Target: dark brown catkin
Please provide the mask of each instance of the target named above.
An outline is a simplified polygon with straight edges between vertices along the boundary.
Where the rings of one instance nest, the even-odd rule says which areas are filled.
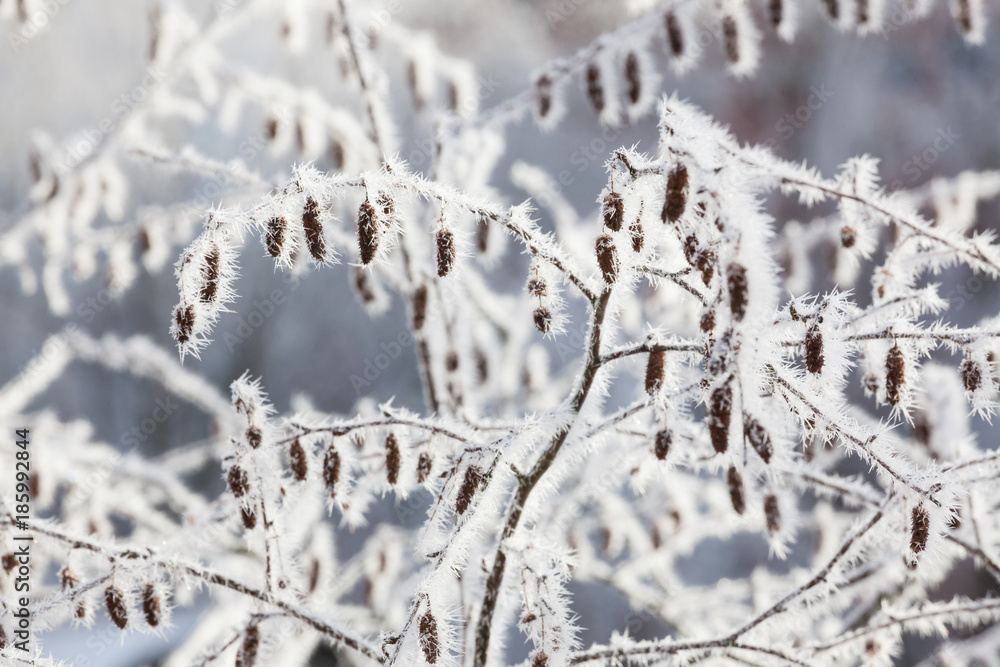
[[[270,219],[268,223],[268,228],[266,234],[266,244],[267,252],[273,257],[278,257],[281,253],[284,246],[287,223],[283,216],[278,216]]]
[[[203,272],[204,282],[201,289],[200,294],[201,301],[205,303],[211,303],[215,301],[218,293],[218,284],[220,272],[220,252],[217,246],[213,246],[205,256],[205,266]]]
[[[235,665],[238,667],[253,667],[256,663],[259,651],[260,637],[259,628],[255,625],[249,625],[245,632],[242,644],[237,654]]]
[[[436,664],[440,656],[440,647],[436,620],[430,610],[421,615],[419,626],[419,642],[425,658],[429,664]]]
[[[0,650],[6,649],[7,645],[7,636],[4,630],[2,625],[0,625]]]
[[[672,443],[672,436],[669,430],[665,428],[656,433],[654,447],[655,456],[659,460],[665,460],[669,452],[670,447]]]
[[[549,333],[551,329],[551,325],[552,317],[550,312],[545,306],[541,306],[534,310],[533,317],[534,323],[538,331],[544,334]]]
[[[805,362],[808,372],[815,374],[821,373],[824,363],[824,358],[823,337],[818,325],[815,321],[807,330],[805,338]]]
[[[604,93],[604,89],[602,84],[600,67],[595,63],[590,63],[587,68],[586,72],[587,88],[587,95],[595,111],[599,114],[603,112],[605,104]]]
[[[842,247],[847,249],[851,248],[856,244],[857,238],[857,232],[852,226],[844,225],[840,230],[840,240]]]
[[[696,268],[702,275],[703,284],[707,286],[711,283],[715,270],[716,252],[710,248],[706,248],[697,252],[696,263]]]
[[[911,535],[910,548],[913,553],[917,554],[925,550],[929,535],[929,516],[923,505],[919,505],[913,508],[911,516]]]
[[[536,103],[538,116],[541,118],[546,118],[550,112],[552,107],[552,80],[546,75],[541,75],[535,82]]]
[[[446,368],[449,373],[454,373],[458,368],[460,359],[458,353],[454,350],[450,350],[446,355]]]
[[[256,426],[249,426],[246,432],[247,441],[251,448],[258,449],[262,442],[262,432]]]
[[[376,210],[367,197],[360,206],[358,214],[358,239],[361,262],[366,265],[372,262],[378,248],[378,222]]]
[[[773,453],[773,444],[767,431],[758,421],[748,414],[744,413],[744,435],[750,443],[753,448],[765,463],[769,463],[771,457]]]
[[[676,222],[681,216],[685,210],[688,185],[689,180],[687,167],[681,164],[672,169],[667,178],[665,198],[661,218],[663,222]]]
[[[629,52],[626,58],[625,69],[625,73],[627,85],[627,93],[629,101],[633,105],[637,104],[641,96],[641,77],[639,59],[635,52]]]
[[[234,464],[229,468],[227,476],[227,482],[230,489],[236,498],[241,498],[248,491],[249,485],[247,473],[238,465]]]
[[[767,527],[769,534],[773,535],[780,530],[780,521],[781,521],[779,504],[776,496],[770,494],[765,497],[764,504],[764,510]]]
[[[549,659],[547,655],[544,651],[540,651],[535,657],[532,662],[532,667],[548,667]]]
[[[370,304],[376,301],[377,296],[373,286],[371,277],[366,269],[359,266],[353,267],[353,283],[356,290],[363,303]]]
[[[161,603],[155,587],[152,583],[147,583],[143,589],[142,604],[143,611],[147,624],[151,627],[156,627],[160,624],[161,618]]]
[[[644,231],[640,220],[638,217],[629,228],[630,237],[632,245],[633,252],[638,253],[642,251],[644,244]]]
[[[665,367],[666,351],[662,349],[652,349],[649,353],[647,362],[645,378],[645,391],[651,396],[655,395],[662,388],[665,374]]]
[[[438,230],[436,237],[437,261],[437,275],[440,277],[446,277],[452,270],[454,265],[456,254],[454,236],[453,231],[443,228]]]
[[[541,278],[536,277],[530,279],[527,284],[527,290],[531,296],[542,297],[547,294],[547,286],[545,280]]]
[[[726,383],[713,390],[709,402],[707,419],[711,441],[714,449],[718,453],[724,453],[728,447],[728,436],[732,410],[732,391],[730,385]]]
[[[428,478],[432,470],[432,458],[427,452],[423,452],[418,456],[417,471],[417,482],[420,484],[424,483]]]
[[[617,252],[614,244],[613,239],[610,235],[604,234],[596,240],[595,247],[598,263],[602,273],[605,282],[609,285],[614,284],[617,278],[619,267]]]
[[[324,457],[323,470],[323,474],[324,484],[330,493],[330,497],[335,497],[336,493],[336,486],[339,480],[341,463],[339,454],[334,446],[330,445]]]
[[[75,587],[79,583],[79,579],[67,566],[60,571],[61,590],[65,591]]]
[[[684,39],[680,24],[676,16],[673,12],[669,12],[666,16],[665,21],[665,26],[667,37],[667,41],[673,56],[679,58],[683,56],[684,50]]]
[[[312,196],[307,197],[302,216],[302,222],[305,233],[308,249],[313,259],[319,262],[324,262],[326,258],[325,243],[323,236],[323,231],[322,224],[320,220],[320,208],[318,203]]]
[[[745,317],[748,297],[748,285],[746,271],[745,267],[740,264],[734,262],[729,264],[727,268],[727,286],[729,294],[732,317],[736,322],[740,322]]]
[[[390,485],[394,485],[398,482],[401,460],[401,455],[397,439],[394,434],[390,433],[387,437],[385,443],[386,456],[385,461],[387,473],[387,479]]]
[[[982,373],[978,363],[970,357],[966,357],[962,362],[960,366],[960,370],[965,390],[971,392],[975,392],[981,386],[982,380]]]
[[[730,15],[723,16],[722,25],[725,49],[727,58],[731,64],[739,63],[740,57],[737,21]]]
[[[742,515],[745,510],[745,498],[742,478],[739,472],[735,466],[730,466],[727,475],[727,481],[729,489],[731,502],[734,509],[737,513]]]
[[[603,205],[603,217],[604,225],[610,230],[616,232],[622,229],[624,214],[624,201],[621,195],[616,192],[611,192],[604,198]]]
[[[105,602],[109,616],[114,623],[119,629],[124,630],[128,623],[128,615],[123,596],[121,592],[113,586],[105,590]]]
[[[482,469],[478,466],[469,466],[466,470],[462,484],[458,492],[455,509],[459,515],[463,514],[469,507],[473,499],[482,479]]]
[[[783,0],[769,0],[768,6],[769,10],[768,14],[773,27],[776,28],[781,24],[783,16]]]
[[[479,215],[477,222],[477,246],[478,250],[481,254],[485,254],[488,250],[489,244],[489,226],[487,217],[483,215]]]
[[[900,399],[900,391],[904,383],[905,379],[904,357],[902,352],[895,342],[893,346],[888,352],[885,365],[886,369],[886,398],[888,403],[893,406],[897,405]]]
[[[425,323],[428,298],[428,289],[426,285],[420,285],[414,291],[412,298],[412,307],[413,311],[412,318],[412,326],[415,331],[421,331]]]
[[[257,521],[255,510],[241,507],[241,520],[246,530],[252,530],[255,528]]]
[[[475,360],[478,379],[480,383],[485,383],[489,378],[489,360],[485,353],[480,347],[476,346],[473,351]]]
[[[305,480],[308,472],[308,465],[306,452],[299,438],[295,438],[290,447],[289,452],[289,456],[290,466],[294,477],[297,481],[301,482]]]

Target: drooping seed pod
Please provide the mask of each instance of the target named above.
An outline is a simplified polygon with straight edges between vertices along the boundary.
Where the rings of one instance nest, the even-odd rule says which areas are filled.
[[[459,356],[456,350],[450,350],[446,355],[446,368],[449,373],[454,373],[458,369],[459,365]]]
[[[152,583],[147,583],[143,589],[142,602],[142,608],[147,624],[151,627],[158,627],[162,618],[161,602],[155,587]]]
[[[70,570],[68,566],[63,568],[60,572],[61,590],[64,591],[74,588],[79,582],[78,576]]]
[[[220,272],[220,252],[217,246],[213,246],[205,256],[205,265],[202,272],[203,282],[200,292],[201,301],[205,303],[211,303],[215,301],[218,290],[218,284]]]
[[[548,655],[544,651],[540,651],[534,658],[532,662],[532,667],[548,667],[549,661]]]
[[[289,454],[290,466],[294,477],[297,481],[301,482],[305,480],[308,472],[308,465],[306,452],[298,437],[294,439],[290,447]]]
[[[387,480],[390,485],[395,485],[398,481],[401,462],[401,455],[397,439],[393,433],[389,433],[385,442],[385,449],[386,451],[385,462],[387,473]]]
[[[419,626],[419,642],[426,661],[430,664],[436,664],[440,656],[440,647],[436,620],[430,610],[421,615]]]
[[[546,334],[550,332],[551,330],[552,315],[548,308],[541,306],[534,310],[533,319],[537,330],[541,333]]]
[[[624,215],[624,201],[621,194],[612,191],[604,198],[603,205],[603,217],[604,225],[610,230],[616,232],[622,228]]]
[[[469,507],[479,487],[482,477],[482,469],[478,466],[472,465],[467,468],[465,474],[462,484],[458,492],[455,509],[459,515],[464,514]]]
[[[669,430],[665,428],[659,431],[658,431],[655,437],[654,452],[657,459],[661,461],[665,460],[669,452],[670,447],[672,443],[672,436]]]
[[[649,353],[647,361],[645,380],[645,390],[650,396],[654,396],[662,387],[664,383],[666,351],[662,349],[652,349]]]
[[[707,333],[715,329],[715,315],[714,310],[710,309],[704,312],[700,318],[699,325],[700,330]]]
[[[420,285],[413,291],[412,302],[412,328],[416,331],[422,330],[426,320],[426,315],[428,299],[428,289],[426,285]]]
[[[663,222],[676,222],[682,215],[686,207],[687,191],[689,182],[688,171],[685,165],[679,164],[671,170],[667,177],[665,198],[661,218]]]
[[[247,627],[244,636],[243,641],[237,654],[235,665],[237,667],[254,667],[256,664],[259,650],[260,638],[260,633],[256,623]]]
[[[978,390],[982,383],[982,372],[979,365],[971,356],[967,356],[962,362],[960,366],[964,389],[969,392],[974,392]]]
[[[722,20],[722,26],[725,50],[728,61],[732,64],[736,64],[740,61],[739,39],[737,23],[734,17],[730,15],[725,15]]]
[[[186,344],[190,339],[193,329],[195,321],[195,315],[193,306],[180,304],[176,307],[174,317],[176,326],[175,337],[178,342],[182,345]]]
[[[737,514],[743,514],[745,510],[745,498],[743,482],[741,475],[735,466],[730,466],[727,475],[727,481],[732,505]]]
[[[432,458],[427,452],[423,452],[418,456],[417,473],[417,482],[421,484],[427,480],[432,470]]]
[[[672,11],[666,14],[665,25],[668,43],[672,54],[676,59],[682,57],[684,53],[684,39],[680,24],[676,16]]]
[[[616,249],[614,245],[613,238],[609,235],[605,234],[597,238],[595,246],[598,263],[601,270],[605,283],[612,285],[616,281],[619,269],[619,264]]]
[[[366,196],[365,201],[360,205],[358,215],[358,240],[361,262],[366,265],[372,262],[378,248],[378,220],[375,208]]]
[[[767,527],[769,534],[773,535],[779,531],[781,526],[781,520],[779,504],[776,496],[770,494],[765,497],[764,506],[764,510]]]
[[[251,448],[258,449],[262,442],[262,432],[256,426],[249,426],[246,432],[246,439]]]
[[[900,392],[903,386],[905,379],[904,357],[902,352],[895,342],[888,352],[885,365],[886,369],[886,399],[889,404],[894,406],[897,405],[900,399]]]
[[[644,246],[644,231],[640,219],[638,218],[630,225],[629,230],[633,252],[637,253],[641,252]]]
[[[120,630],[124,630],[128,623],[128,614],[123,595],[116,587],[110,585],[105,592],[105,600],[106,606],[109,616],[114,623]]]
[[[320,218],[320,208],[318,203],[312,196],[307,197],[302,216],[302,222],[306,238],[308,250],[315,261],[320,262],[324,262],[326,258],[325,242],[323,236],[323,230]]]
[[[773,452],[773,445],[767,430],[755,419],[750,415],[744,412],[744,435],[765,464],[769,462]]]
[[[781,24],[783,17],[784,9],[783,4],[783,0],[769,0],[768,9],[768,13],[770,21],[773,27],[776,28]]]
[[[329,490],[331,498],[336,496],[336,487],[340,478],[340,474],[341,463],[339,454],[332,443],[327,450],[324,458],[323,469],[323,477],[325,486]]]
[[[252,530],[255,528],[257,521],[255,510],[242,507],[240,508],[241,516],[241,520],[243,525],[246,530]]]
[[[587,86],[587,95],[595,111],[599,114],[603,112],[605,105],[604,90],[601,78],[601,71],[599,65],[595,63],[590,63],[587,68],[586,72]]]
[[[718,453],[724,453],[728,447],[728,438],[732,409],[732,391],[728,382],[715,388],[710,396],[707,419],[711,441],[714,449]]]
[[[445,227],[437,231],[436,240],[437,258],[437,276],[442,277],[447,276],[453,268],[456,255],[454,236],[453,232]]]
[[[0,626],[0,651],[6,649],[8,642],[6,633],[1,624]]]
[[[929,536],[929,514],[922,504],[912,508],[911,519],[911,535],[910,548],[913,553],[917,554],[925,550]]]
[[[539,277],[532,277],[528,282],[526,287],[529,294],[536,297],[544,297],[547,293],[547,285],[544,279]]]
[[[268,253],[273,257],[278,257],[281,253],[284,246],[287,223],[284,216],[277,216],[269,219],[266,235],[266,248]]]
[[[236,498],[241,498],[249,490],[249,482],[247,473],[237,464],[233,464],[229,469],[227,475],[227,482],[230,489]]]
[[[625,69],[625,73],[627,88],[626,88],[629,101],[633,105],[637,104],[641,96],[641,76],[638,55],[634,52],[629,52],[626,58]]]
[[[485,383],[489,377],[489,360],[485,353],[480,347],[476,346],[473,351],[476,364],[477,376],[480,383]]]
[[[857,232],[852,226],[844,225],[840,230],[840,240],[842,247],[847,249],[851,248],[856,244],[857,238]]]
[[[694,266],[698,257],[699,243],[697,238],[694,234],[690,234],[685,239],[683,247],[684,256],[686,260],[690,265]]]
[[[701,272],[703,283],[707,288],[714,276],[715,268],[716,254],[714,250],[710,248],[705,248],[698,252],[696,259],[696,269]]]
[[[837,21],[839,17],[839,0],[823,0],[824,5],[831,20]]]
[[[743,265],[733,262],[727,268],[727,286],[729,295],[731,311],[733,317],[735,321],[740,322],[745,317],[748,297],[748,286],[746,270]]]
[[[543,74],[536,79],[535,84],[536,108],[539,118],[546,119],[552,108],[552,82],[549,76]]]
[[[817,374],[821,372],[824,365],[824,349],[823,336],[820,330],[817,322],[813,322],[807,330],[805,338],[805,362],[807,370],[813,374]]]

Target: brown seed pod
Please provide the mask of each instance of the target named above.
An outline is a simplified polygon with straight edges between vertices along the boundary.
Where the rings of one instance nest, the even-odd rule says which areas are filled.
[[[603,217],[604,225],[610,230],[616,232],[622,228],[624,213],[624,200],[620,194],[612,191],[604,198],[603,207]]]
[[[707,420],[712,444],[715,451],[720,454],[725,452],[728,447],[728,436],[732,410],[732,391],[730,385],[726,383],[714,389],[710,397]]]
[[[748,285],[745,267],[740,264],[734,262],[729,264],[727,268],[727,286],[730,300],[731,312],[735,321],[740,322],[745,317],[748,297]]]
[[[917,554],[925,550],[929,536],[929,516],[922,504],[912,508],[911,519],[911,535],[910,548],[913,553]]]
[[[247,443],[254,449],[258,449],[262,442],[262,432],[256,426],[249,426],[246,432]]]
[[[604,89],[602,84],[600,67],[595,63],[590,63],[587,68],[586,72],[587,86],[587,95],[595,111],[599,114],[603,112],[605,104],[604,93]]]
[[[670,447],[672,443],[672,436],[669,430],[665,428],[656,433],[655,442],[654,452],[658,460],[665,460],[669,452]]]
[[[540,118],[546,118],[550,112],[552,107],[552,82],[548,75],[540,75],[535,83],[536,105],[537,113]]]
[[[176,339],[182,345],[188,342],[193,331],[195,320],[194,308],[190,305],[186,306],[179,304],[175,310],[175,320],[177,332]]]
[[[119,629],[124,630],[128,623],[128,615],[123,596],[121,592],[113,586],[105,590],[105,602],[109,616],[114,623]]]
[[[378,220],[375,208],[366,197],[365,201],[359,206],[358,219],[358,240],[361,262],[366,265],[372,262],[378,248]]]
[[[489,377],[489,361],[483,350],[477,346],[473,349],[476,364],[477,376],[480,383],[485,383]]]
[[[666,185],[666,193],[661,218],[663,222],[676,222],[681,216],[685,210],[688,185],[689,181],[687,167],[679,163],[668,175]]]
[[[427,480],[432,470],[432,458],[427,452],[423,452],[418,456],[417,473],[417,482],[421,484]]]
[[[641,79],[638,55],[634,52],[629,52],[626,58],[625,69],[625,73],[627,85],[627,93],[629,101],[633,105],[637,104],[641,95]]]
[[[147,624],[151,627],[156,627],[160,624],[162,615],[161,610],[161,602],[153,583],[147,583],[143,589],[142,604],[143,611]]]
[[[334,446],[331,444],[327,450],[324,458],[323,469],[323,477],[326,488],[330,491],[330,497],[335,497],[336,493],[336,486],[339,480],[341,463],[339,454]]]
[[[294,477],[297,481],[301,482],[305,480],[308,472],[308,465],[306,452],[298,437],[290,445],[289,454],[290,466]]]
[[[249,490],[249,482],[247,473],[237,464],[233,464],[229,469],[227,475],[227,482],[230,489],[236,498],[241,498]]]
[[[665,26],[668,42],[672,55],[677,58],[682,57],[684,53],[684,39],[680,24],[676,16],[672,11],[666,14],[665,22]]]
[[[806,333],[805,342],[805,357],[806,367],[809,372],[815,374],[820,373],[824,365],[823,342],[823,336],[819,329],[818,323],[814,322],[809,328]]]
[[[425,658],[429,664],[436,664],[440,656],[440,647],[436,620],[430,610],[421,615],[419,626],[419,642]]]
[[[693,234],[686,236],[683,247],[684,256],[686,260],[690,265],[694,266],[698,255],[699,243],[697,237]]]
[[[769,462],[773,452],[773,447],[772,442],[768,433],[760,423],[749,414],[744,413],[744,435],[765,464]]]
[[[696,259],[696,269],[701,272],[704,286],[708,286],[714,276],[716,256],[715,251],[710,248],[706,248],[698,252]]]
[[[970,356],[964,359],[960,366],[960,370],[965,390],[969,392],[975,392],[982,385],[982,372],[978,363]]]
[[[244,636],[243,641],[237,653],[235,667],[254,667],[258,656],[260,640],[260,633],[256,624],[247,627]]]
[[[359,266],[355,266],[352,273],[354,286],[363,303],[370,304],[376,301],[377,297],[371,278],[367,270]]]
[[[644,231],[639,218],[629,227],[629,231],[632,244],[632,248],[635,253],[641,252],[644,246]]]
[[[393,433],[389,433],[386,439],[385,444],[386,455],[385,460],[387,475],[387,479],[390,485],[395,485],[398,481],[401,462],[401,455],[397,439]]]
[[[536,277],[530,279],[527,284],[527,291],[531,296],[542,297],[547,294],[547,285],[544,279]]]
[[[489,226],[487,216],[483,215],[479,215],[477,219],[477,246],[478,250],[481,254],[485,254],[488,250],[489,242]]]
[[[707,333],[711,331],[715,328],[715,315],[714,310],[708,309],[702,315],[699,324],[700,330]]]
[[[857,238],[857,232],[853,227],[846,225],[840,228],[840,239],[841,245],[845,248],[851,248],[856,244]]]
[[[79,578],[66,566],[60,572],[61,590],[65,591],[74,588],[79,582]]]
[[[7,636],[4,630],[2,625],[0,625],[0,650],[6,649],[7,645]]]
[[[255,510],[242,507],[240,508],[241,516],[241,520],[246,530],[252,530],[255,528],[257,521]]]
[[[277,257],[281,254],[285,240],[285,235],[287,224],[286,219],[282,216],[270,218],[268,224],[268,228],[266,234],[266,244],[267,252],[273,257]]]
[[[544,651],[540,651],[534,658],[532,662],[532,667],[548,667],[549,659],[547,655]]]
[[[781,24],[783,17],[783,0],[769,0],[768,9],[769,18],[773,27],[776,28]]]
[[[426,285],[420,285],[413,291],[412,302],[412,328],[416,331],[422,330],[426,320],[426,315],[428,299],[428,289]]]
[[[734,509],[737,513],[742,515],[745,510],[745,498],[742,478],[735,466],[730,466],[727,475],[727,481],[729,489],[731,502]]]
[[[443,228],[438,230],[436,237],[437,259],[437,276],[444,277],[450,273],[454,265],[456,254],[453,231]]]
[[[893,346],[888,352],[885,365],[886,369],[886,398],[888,403],[893,406],[897,405],[900,399],[900,391],[902,388],[905,380],[904,357],[902,352],[895,342]]]
[[[458,353],[454,350],[450,350],[446,355],[446,368],[449,373],[453,373],[458,369],[459,365],[459,357]]]
[[[765,496],[764,509],[768,532],[772,535],[780,530],[780,520],[781,522],[780,510],[777,498],[772,494]]]
[[[482,477],[482,469],[478,466],[472,465],[467,468],[465,474],[463,482],[458,492],[455,510],[459,515],[464,514],[470,505],[479,487]]]
[[[323,238],[323,231],[322,224],[320,220],[320,208],[318,203],[313,197],[309,196],[306,201],[302,216],[302,222],[305,233],[308,249],[313,259],[319,262],[324,262],[326,258],[325,242]]]
[[[740,56],[737,24],[733,16],[727,15],[723,17],[722,25],[725,49],[727,57],[730,63],[735,64],[739,62]]]
[[[614,284],[617,278],[619,267],[617,252],[614,245],[613,238],[609,235],[605,234],[597,238],[595,246],[598,262],[605,282],[609,285]]]
[[[650,396],[654,395],[662,388],[665,374],[665,367],[666,351],[662,349],[654,349],[649,352],[646,369],[645,380],[645,390]]]
[[[824,5],[830,18],[835,21],[839,19],[839,0],[823,0]]]
[[[205,258],[205,266],[202,273],[204,281],[200,293],[201,302],[209,303],[214,302],[217,295],[220,270],[220,252],[217,246],[213,245]]]
[[[534,323],[538,331],[544,334],[549,333],[551,329],[552,316],[549,310],[543,306],[536,309],[533,314]]]

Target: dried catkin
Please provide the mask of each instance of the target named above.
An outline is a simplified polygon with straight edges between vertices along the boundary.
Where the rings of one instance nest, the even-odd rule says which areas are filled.
[[[535,82],[536,103],[538,116],[541,118],[546,118],[550,112],[552,107],[552,82],[548,75],[541,75]]]
[[[475,494],[479,487],[482,476],[482,469],[478,466],[469,466],[466,470],[463,482],[458,492],[455,509],[459,515],[463,514],[468,509]]]
[[[728,447],[728,438],[732,409],[732,391],[730,385],[726,383],[714,389],[710,397],[707,420],[712,444],[715,451],[720,454],[725,452]]]
[[[610,230],[614,232],[621,230],[623,224],[624,212],[624,201],[621,195],[616,192],[610,192],[605,198],[603,204],[603,217],[604,225]]]
[[[808,372],[815,374],[821,373],[824,363],[824,359],[823,336],[819,328],[818,323],[814,322],[807,330],[805,338],[805,361]]]
[[[233,494],[237,498],[241,498],[248,491],[249,487],[248,475],[239,465],[235,464],[228,469],[227,479],[228,485]]]
[[[911,535],[910,548],[912,552],[916,554],[925,550],[929,535],[929,515],[923,505],[919,505],[913,508],[911,518]]]
[[[446,368],[449,373],[454,373],[458,369],[459,365],[459,357],[458,353],[454,350],[450,350],[446,355]]]
[[[732,15],[723,16],[722,25],[725,49],[727,57],[730,63],[735,64],[739,62],[740,57],[738,31],[737,23]]]
[[[662,429],[655,435],[654,451],[657,459],[662,461],[666,459],[672,442],[672,437],[670,431],[667,429]]]
[[[290,465],[294,478],[300,482],[305,480],[308,472],[308,467],[306,451],[301,443],[299,438],[295,438],[290,447],[289,454]]]
[[[730,466],[727,475],[727,480],[732,506],[737,513],[742,515],[745,510],[745,500],[743,482],[740,474],[735,466]]]
[[[256,426],[249,426],[246,432],[247,441],[251,448],[258,449],[262,442],[262,432]]]
[[[432,470],[432,458],[427,452],[423,452],[418,456],[417,471],[417,482],[421,484],[427,480]]]
[[[260,640],[259,628],[255,625],[249,625],[245,632],[243,641],[237,654],[235,665],[238,667],[253,667],[256,663],[258,655]]]
[[[783,0],[770,0],[768,7],[769,7],[769,17],[773,27],[777,28],[781,24],[783,16]]]
[[[662,349],[652,349],[649,353],[647,362],[645,378],[645,390],[650,396],[654,395],[662,388],[665,374],[665,367],[666,351]]]
[[[526,287],[529,294],[536,297],[544,297],[547,293],[547,286],[545,280],[541,278],[536,277],[529,279]]]
[[[477,246],[478,250],[481,254],[485,254],[488,250],[489,244],[489,226],[487,217],[484,215],[479,215],[477,221]]]
[[[602,113],[605,105],[604,90],[601,79],[601,74],[600,67],[595,63],[590,63],[586,69],[587,89],[588,97],[593,107],[598,114]]]
[[[889,351],[886,358],[886,399],[889,404],[894,406],[897,405],[900,399],[900,392],[905,380],[904,357],[902,352],[895,342],[893,346]]]
[[[377,297],[371,277],[366,269],[357,265],[353,270],[353,283],[355,288],[363,303],[370,304],[376,301]]]
[[[489,377],[489,361],[482,349],[477,346],[473,350],[476,364],[477,376],[480,383],[485,383]]]
[[[211,303],[215,301],[218,293],[218,284],[220,272],[220,252],[217,246],[213,246],[207,254],[205,260],[205,266],[203,272],[204,282],[201,289],[200,294],[201,301],[205,303]]]
[[[677,58],[682,57],[684,52],[684,39],[680,24],[676,16],[672,11],[666,14],[665,23],[665,27],[667,35],[667,39],[672,55]]]
[[[325,262],[325,242],[323,238],[323,230],[320,218],[320,208],[318,203],[312,196],[307,197],[302,216],[302,223],[306,238],[308,249],[313,259],[319,262]]]
[[[700,319],[699,326],[700,330],[706,333],[711,332],[715,327],[715,315],[714,310],[709,309],[703,313]]]
[[[324,457],[323,470],[323,474],[324,484],[330,493],[330,497],[335,497],[337,484],[340,478],[340,471],[341,463],[339,454],[334,446],[330,445]]]
[[[400,451],[397,439],[394,434],[390,433],[387,437],[385,443],[386,456],[385,461],[387,473],[387,479],[390,485],[394,485],[397,483],[400,469],[401,459]]]
[[[446,228],[438,229],[436,237],[437,261],[437,276],[442,277],[447,276],[453,268],[456,254],[455,248],[454,235],[452,231]]]
[[[143,590],[142,608],[147,624],[151,627],[157,627],[161,621],[161,603],[155,587],[152,583],[147,583]]]
[[[746,271],[745,267],[740,264],[734,262],[729,264],[727,268],[727,286],[730,300],[731,312],[734,320],[738,322],[742,321],[746,313],[748,294],[748,285]]]
[[[773,453],[773,446],[769,435],[767,431],[758,421],[748,414],[744,413],[744,432],[745,436],[753,448],[765,463],[769,463],[771,457]]]
[[[972,13],[971,0],[956,0],[957,14],[957,21],[963,34],[968,34],[972,32]]]
[[[551,332],[551,326],[552,316],[548,308],[542,306],[534,310],[533,317],[534,323],[538,331],[544,334]]]
[[[358,239],[361,262],[366,265],[372,262],[378,248],[378,222],[376,210],[367,197],[360,206],[358,214]]]
[[[644,244],[644,231],[640,220],[638,217],[632,224],[629,229],[633,252],[638,253],[642,251]]]
[[[116,626],[123,631],[126,627],[128,622],[128,616],[127,611],[122,593],[116,587],[112,586],[105,590],[105,602],[109,616]]]
[[[605,234],[597,238],[595,246],[598,263],[602,272],[604,280],[608,285],[614,284],[617,278],[619,267],[617,252],[614,245],[613,238],[609,235]]]
[[[676,222],[681,216],[685,210],[689,180],[687,167],[681,164],[673,168],[667,176],[665,198],[661,218],[663,222]]]
[[[764,507],[765,517],[769,534],[773,535],[780,530],[780,524],[781,518],[779,505],[777,497],[772,494],[765,496]]]
[[[65,591],[75,587],[79,583],[79,579],[67,566],[60,571],[61,590]],[[6,560],[7,555],[3,556]]]
[[[840,230],[840,240],[842,247],[847,249],[851,248],[856,244],[857,238],[857,232],[852,226],[844,225]]]
[[[960,370],[962,377],[964,388],[970,392],[974,392],[981,386],[982,378],[982,373],[978,364],[970,357],[966,357],[960,365]]]
[[[425,658],[429,664],[436,664],[440,656],[440,648],[436,620],[429,609],[421,616],[419,626],[419,642]]]
[[[412,298],[412,306],[413,310],[412,321],[412,326],[415,331],[421,331],[425,323],[428,298],[428,289],[426,285],[420,285],[414,290]]]
[[[286,219],[282,215],[269,219],[266,235],[266,244],[267,252],[273,257],[278,257],[281,253],[284,246],[287,223]]]
[[[252,530],[255,528],[257,521],[256,514],[254,510],[241,507],[241,520],[246,530]]]
[[[825,7],[830,18],[835,21],[839,19],[839,0],[823,0]]]
[[[627,93],[630,103],[633,105],[637,104],[641,96],[641,79],[638,55],[634,52],[629,52],[626,58],[625,69],[625,73],[627,85]]]
[[[547,655],[544,651],[540,651],[534,658],[532,663],[532,667],[548,667],[549,659]]]

